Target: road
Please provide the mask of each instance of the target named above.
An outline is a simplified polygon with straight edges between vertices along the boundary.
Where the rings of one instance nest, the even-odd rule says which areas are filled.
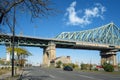
[[[120,80],[120,76],[119,75],[105,74],[106,73],[102,74],[104,73],[100,74],[102,73],[88,72],[74,71],[64,71],[60,69],[51,69],[45,68],[35,67],[31,67],[29,68],[25,68],[23,73],[21,77],[20,76],[20,80]]]

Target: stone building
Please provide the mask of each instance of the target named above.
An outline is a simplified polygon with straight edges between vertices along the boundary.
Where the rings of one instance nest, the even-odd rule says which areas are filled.
[[[62,57],[58,57],[50,61],[50,63],[55,65],[56,67],[56,63],[59,61],[61,61],[63,63],[71,63],[72,62],[70,56],[60,56]]]

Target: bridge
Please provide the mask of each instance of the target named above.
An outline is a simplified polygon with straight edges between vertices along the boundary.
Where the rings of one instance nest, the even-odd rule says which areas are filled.
[[[15,36],[15,46],[30,46],[39,47],[43,48],[43,64],[49,66],[51,60],[55,59],[56,57],[56,48],[60,48],[77,49],[83,49],[92,50],[96,50],[100,51],[101,60],[101,64],[102,64],[107,61],[112,63],[113,65],[117,65],[116,58],[116,52],[120,51],[120,30],[114,23],[110,23],[105,25],[94,29],[82,31],[72,32],[63,32],[54,38],[41,38],[28,36],[18,35]],[[0,34],[0,45],[12,46],[11,45],[12,35],[8,34]]]

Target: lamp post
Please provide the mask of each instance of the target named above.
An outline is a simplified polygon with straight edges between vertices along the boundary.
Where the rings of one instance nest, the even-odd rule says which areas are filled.
[[[120,65],[119,54],[118,55],[118,70],[120,70]]]
[[[15,32],[15,7],[14,5],[13,16],[13,21],[12,34],[12,62],[11,60],[12,64],[12,78],[14,75],[14,48],[15,42],[14,44]]]

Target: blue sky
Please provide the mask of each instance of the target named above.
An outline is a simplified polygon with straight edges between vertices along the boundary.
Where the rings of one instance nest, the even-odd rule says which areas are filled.
[[[33,36],[37,37],[48,38],[53,38],[62,32],[71,32],[85,30],[96,28],[109,23],[112,22],[114,22],[120,29],[120,13],[119,6],[120,2],[119,0],[113,1],[115,0],[53,0],[51,1],[55,4],[52,6],[50,6],[58,10],[58,12],[54,15],[46,17],[44,17],[40,19],[35,19],[32,24],[30,21],[29,15],[24,13],[22,14],[18,14],[18,22],[16,28],[16,34],[24,33],[22,34],[24,35]],[[82,63],[80,62],[89,63],[90,61],[93,63],[99,64],[100,62],[100,58],[99,51],[80,50],[68,49],[56,49],[56,56],[71,56],[72,61]],[[43,51],[41,48],[33,47],[25,47],[34,55],[29,58],[29,62],[31,62],[35,64],[40,63],[42,63],[42,59]],[[0,50],[2,51],[0,57],[5,57],[5,46],[0,46]],[[120,53],[118,53],[119,55],[120,57]],[[8,30],[9,32],[9,29]],[[118,58],[118,55],[117,56]]]

